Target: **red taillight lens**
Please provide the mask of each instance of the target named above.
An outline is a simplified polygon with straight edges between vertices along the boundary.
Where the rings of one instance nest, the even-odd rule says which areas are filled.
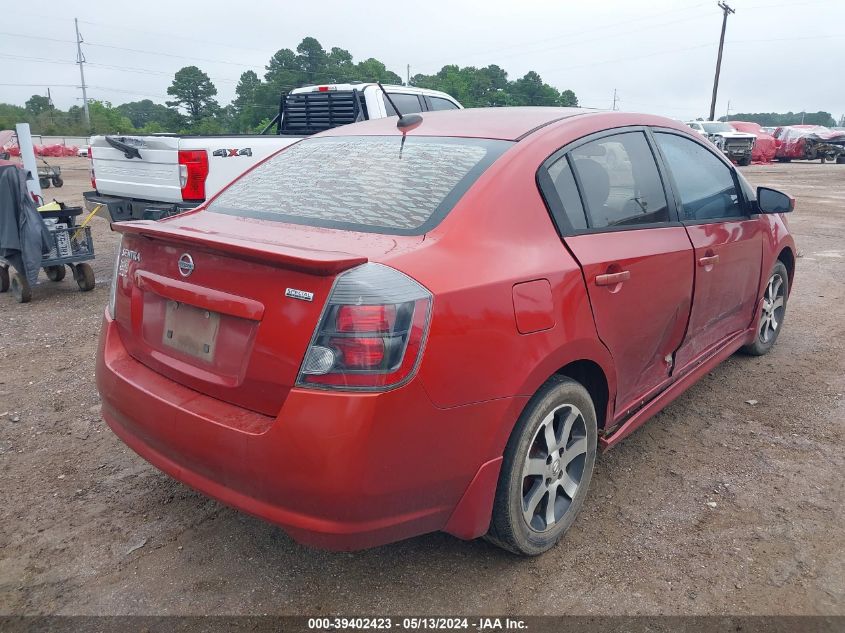
[[[306,354],[297,383],[304,386],[362,390],[381,390],[401,385],[411,378],[419,362],[428,328],[433,297],[424,287],[400,272],[379,264],[366,264],[339,276]]]
[[[338,308],[336,318],[336,327],[338,332],[386,332],[391,330],[396,318],[396,307],[392,305],[345,305]]]
[[[90,179],[92,188],[96,191],[96,181],[94,169],[93,164],[93,152],[92,147],[90,144],[87,149],[87,156],[90,162]]]
[[[200,202],[205,200],[205,182],[209,172],[208,158],[206,150],[179,150],[178,155],[181,192],[183,201],[191,201]]]
[[[339,359],[346,368],[353,369],[375,369],[381,366],[385,358],[385,345],[383,340],[379,338],[334,338],[330,340],[331,346],[339,352]]]

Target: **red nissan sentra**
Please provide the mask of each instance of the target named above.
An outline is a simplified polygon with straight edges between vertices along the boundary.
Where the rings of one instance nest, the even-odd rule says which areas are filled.
[[[784,218],[795,202],[776,190],[751,187],[717,149],[681,124],[656,116],[549,108],[501,108],[429,113],[401,130],[395,118],[350,125],[301,141],[259,164],[198,210],[162,221],[114,224],[122,236],[111,300],[104,319],[96,371],[105,421],[124,442],[165,473],[225,503],[278,524],[300,542],[335,549],[358,549],[439,530],[467,539],[483,536],[514,552],[533,556],[552,547],[572,523],[587,493],[598,449],[612,447],[738,349],[758,356],[771,350],[782,327],[795,265],[795,248]]]

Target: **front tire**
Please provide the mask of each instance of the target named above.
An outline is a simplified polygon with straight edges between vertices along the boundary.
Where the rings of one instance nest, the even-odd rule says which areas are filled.
[[[740,158],[737,162],[739,166],[748,166],[750,165],[752,161],[751,156],[745,156],[741,158]]]
[[[527,556],[539,555],[554,546],[572,524],[586,496],[596,459],[597,429],[595,409],[589,394],[581,384],[563,376],[554,376],[535,394],[520,417],[507,445],[495,497],[490,529],[486,537],[491,542],[514,553]]]
[[[771,272],[763,294],[763,305],[758,323],[754,342],[741,348],[747,355],[760,356],[768,353],[774,345],[782,328],[785,316],[787,300],[789,295],[789,283],[788,272],[783,262],[777,261]]]

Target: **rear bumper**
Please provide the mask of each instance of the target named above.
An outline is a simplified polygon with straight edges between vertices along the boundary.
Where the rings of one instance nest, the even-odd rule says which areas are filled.
[[[487,531],[502,451],[492,439],[523,402],[519,399],[504,399],[451,409],[435,408],[416,380],[395,391],[378,394],[331,392],[292,388],[277,418],[266,417],[203,395],[157,374],[128,355],[114,323],[105,315],[97,363],[97,379],[104,420],[125,443],[160,470],[213,498],[278,525],[300,543],[337,550],[361,549],[443,529],[463,538],[478,537]]]
[[[88,191],[83,193],[86,209],[91,212],[99,205],[106,209],[111,222],[118,222],[132,220],[157,220],[195,208],[202,203],[174,203],[150,201],[100,194],[96,191]]]

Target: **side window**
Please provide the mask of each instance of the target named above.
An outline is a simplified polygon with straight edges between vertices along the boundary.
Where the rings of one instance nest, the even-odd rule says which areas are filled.
[[[705,148],[690,140],[677,135],[657,132],[655,137],[675,182],[682,207],[680,211],[682,219],[692,221],[706,221],[740,216],[744,215],[742,205],[731,170],[718,158]]]
[[[653,155],[644,134],[639,131],[605,137],[578,147],[570,153],[572,164],[577,175],[591,228],[602,228],[667,222],[669,218],[666,197]]]
[[[389,93],[393,102],[403,115],[411,113],[419,113],[423,110],[418,96],[414,94],[398,93]],[[397,114],[395,109],[391,105],[389,101],[383,96],[385,107],[387,112],[387,116],[394,116]]]
[[[432,111],[458,109],[458,106],[452,102],[446,99],[438,97],[433,96],[429,96],[428,98]]]
[[[569,222],[574,229],[587,229],[587,223],[583,207],[573,174],[566,156],[564,156],[548,167],[548,175]]]

